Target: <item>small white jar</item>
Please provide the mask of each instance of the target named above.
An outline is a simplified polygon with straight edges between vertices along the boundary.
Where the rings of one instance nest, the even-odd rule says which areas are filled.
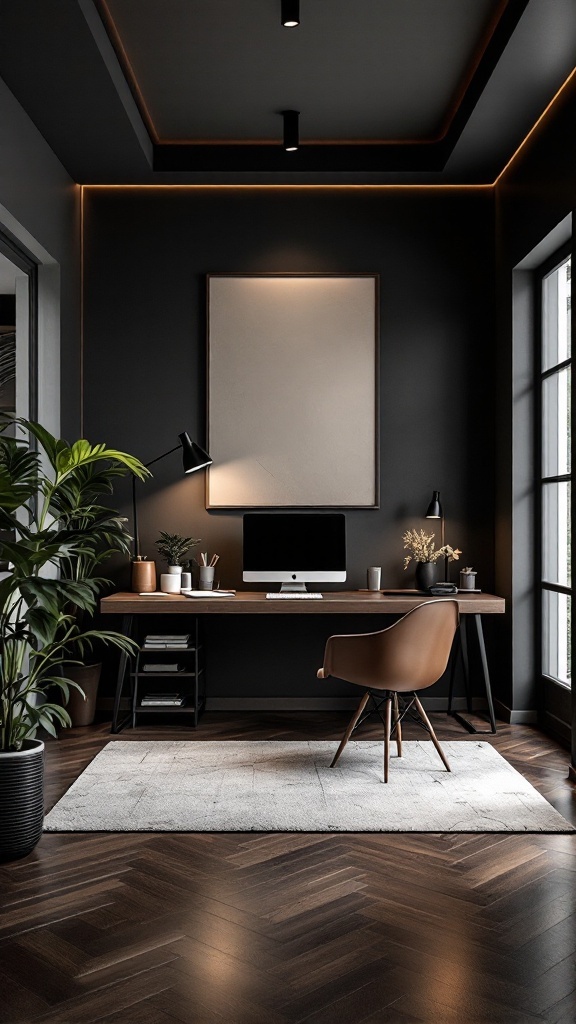
[[[181,589],[181,573],[173,574],[169,572],[161,574],[160,579],[160,589],[163,593],[170,594],[179,594]]]

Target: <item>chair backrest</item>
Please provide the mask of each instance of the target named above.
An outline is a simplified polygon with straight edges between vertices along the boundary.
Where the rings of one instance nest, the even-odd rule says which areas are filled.
[[[369,634],[333,637],[328,641],[325,665],[332,675],[372,688],[402,692],[422,689],[435,683],[446,669],[455,632],[459,622],[458,603],[456,599],[443,598],[420,604],[387,629]]]

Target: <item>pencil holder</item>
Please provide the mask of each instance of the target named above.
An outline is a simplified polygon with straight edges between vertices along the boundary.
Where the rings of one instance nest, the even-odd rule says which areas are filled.
[[[214,585],[215,566],[199,566],[199,590],[212,590]]]

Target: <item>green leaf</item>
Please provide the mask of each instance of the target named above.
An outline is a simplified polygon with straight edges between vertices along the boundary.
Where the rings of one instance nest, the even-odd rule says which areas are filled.
[[[46,454],[53,468],[56,469],[59,453],[63,450],[67,448],[66,442],[56,438],[37,422],[21,420],[28,430],[37,438]]]
[[[80,439],[69,448],[64,448],[58,452],[56,460],[57,478],[55,484],[59,485],[62,479],[76,468],[86,466],[87,464],[103,460],[110,461],[124,467],[142,480],[151,475],[150,471],[135,457],[115,449],[107,448],[105,444],[91,445],[86,439]]]

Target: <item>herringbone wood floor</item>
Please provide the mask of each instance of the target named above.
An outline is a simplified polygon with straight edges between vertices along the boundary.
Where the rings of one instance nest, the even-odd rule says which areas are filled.
[[[104,1021],[108,1024],[376,1024],[489,1024],[573,1024],[576,1014],[576,836],[311,834],[97,835],[47,835],[27,859],[0,868],[0,1022],[74,1024]],[[337,714],[227,715],[207,714],[196,733],[149,727],[123,733],[122,739],[153,738],[338,738],[346,717]],[[533,728],[500,725],[494,744],[564,815],[576,821],[574,788],[567,780],[568,754]],[[51,806],[110,737],[107,724],[62,733],[60,742],[48,742],[47,806]],[[469,738],[454,721],[434,715],[439,738]],[[366,726],[363,736],[379,735],[376,726]]]

